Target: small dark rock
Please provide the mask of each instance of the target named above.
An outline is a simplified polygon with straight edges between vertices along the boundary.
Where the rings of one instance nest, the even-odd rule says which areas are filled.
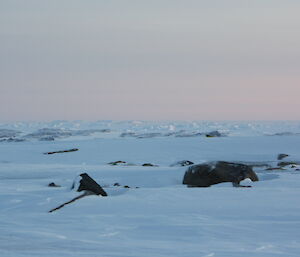
[[[142,166],[147,167],[156,167],[158,166],[150,163],[145,163],[143,164],[142,165]]]
[[[111,129],[101,129],[100,132],[105,133],[110,133],[111,131]]]
[[[125,185],[124,188],[131,188],[127,185]]]
[[[282,154],[278,154],[277,159],[277,160],[281,160],[289,156],[290,155],[286,154],[280,153]]]
[[[48,187],[61,187],[61,186],[56,184],[53,182],[52,182],[48,184]]]
[[[126,162],[124,161],[117,161],[108,163],[110,165],[115,165],[113,166],[121,164],[126,164]]]
[[[114,186],[118,186],[119,188],[120,184],[118,183],[114,183],[113,187]]]
[[[218,131],[211,131],[213,132],[206,133],[206,135],[204,136],[209,137],[220,137],[225,136]]]

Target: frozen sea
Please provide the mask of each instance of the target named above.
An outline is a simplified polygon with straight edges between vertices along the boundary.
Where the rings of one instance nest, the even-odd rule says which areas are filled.
[[[185,122],[103,121],[90,122],[78,121],[55,121],[51,122],[20,122],[0,123],[0,257],[32,256],[113,257],[243,257],[300,257],[300,165],[289,165],[280,170],[267,170],[267,167],[278,167],[277,155],[281,153],[289,154],[285,161],[300,162],[300,121],[248,122],[220,122],[198,121]],[[228,182],[205,188],[189,188],[181,183],[187,167],[172,165],[184,159],[197,163],[222,160],[252,164],[260,180],[256,183],[246,180],[240,184],[251,185],[251,188],[235,188]],[[47,212],[81,194],[70,189],[75,178],[83,172],[87,173],[104,188],[109,197],[91,196],[83,198],[52,213]],[[47,155],[43,153],[64,150],[78,148],[78,151]],[[62,187],[47,187],[52,181]],[[108,165],[115,161],[125,161],[120,165]],[[154,167],[143,167],[143,163],[153,163]]]

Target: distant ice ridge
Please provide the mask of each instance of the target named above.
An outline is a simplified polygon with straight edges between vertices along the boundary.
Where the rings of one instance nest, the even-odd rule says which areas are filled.
[[[96,129],[76,130],[65,129],[55,128],[44,128],[36,131],[32,133],[25,135],[24,138],[35,138],[41,140],[48,140],[46,139],[52,140],[61,138],[65,138],[73,136],[89,136],[95,133],[108,133],[111,131],[108,129]]]
[[[147,133],[129,132],[125,132],[121,133],[120,137],[128,137],[141,138],[139,139],[145,138],[164,137],[172,137],[170,136],[177,137],[196,137],[200,136],[213,137],[222,137],[227,135],[225,133],[221,133],[218,131],[205,132],[191,131],[191,132],[183,130],[181,130],[179,131],[169,132],[165,133],[153,132]]]
[[[62,120],[49,122],[22,122],[0,123],[0,141],[11,142],[27,140],[44,140],[49,141],[74,137],[79,138],[94,137],[92,138],[115,137],[149,138],[164,137],[193,137],[204,136],[211,133],[215,136],[262,136],[266,135],[283,136],[296,136],[300,135],[300,121],[185,121],[117,121],[105,120],[92,122],[84,121],[63,121]]]
[[[16,130],[8,129],[0,129],[0,139],[3,138],[15,137],[19,135],[21,132]]]
[[[42,141],[53,141],[57,139],[62,139],[70,137],[83,137],[90,136],[97,133],[107,133],[111,132],[110,129],[94,129],[76,130],[57,128],[42,128],[28,134],[25,134],[19,131],[10,129],[0,129],[0,142],[20,142],[34,139]]]

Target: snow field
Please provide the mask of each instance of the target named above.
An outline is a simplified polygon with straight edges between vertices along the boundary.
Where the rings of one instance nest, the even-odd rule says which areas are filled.
[[[233,188],[230,183],[223,183],[207,188],[188,188],[181,184],[186,167],[169,167],[172,163],[186,159],[197,163],[205,161],[218,160],[252,162],[265,162],[275,167],[277,153],[287,153],[296,160],[300,160],[299,136],[256,136],[251,135],[242,137],[202,138],[151,138],[147,139],[125,138],[96,138],[60,140],[51,142],[33,141],[0,144],[0,257],[46,256],[157,257],[163,256],[196,257],[226,256],[235,257],[298,257],[300,253],[300,207],[299,203],[300,189],[300,171],[290,167],[282,171],[266,171],[264,167],[255,168],[260,180],[259,182],[242,181],[242,184],[252,185],[252,188]],[[74,179],[85,171],[107,191],[109,197],[89,196],[72,203],[53,213],[48,213],[49,210],[79,195],[70,189]],[[48,155],[42,153],[49,151],[62,150],[79,147],[79,152]],[[111,166],[106,163],[120,159],[136,166]],[[52,181],[62,186],[54,189],[46,186]],[[141,167],[142,163],[158,164],[158,167]],[[113,186],[115,182],[132,187],[126,188]]]

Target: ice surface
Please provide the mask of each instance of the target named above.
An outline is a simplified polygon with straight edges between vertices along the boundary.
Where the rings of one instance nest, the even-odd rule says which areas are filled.
[[[145,257],[161,256],[196,257],[222,256],[239,257],[298,257],[300,253],[300,176],[299,165],[293,168],[289,166],[284,170],[265,171],[266,166],[276,167],[278,153],[287,153],[291,160],[300,161],[300,151],[299,122],[153,122],[123,121],[73,122],[58,121],[49,123],[25,123],[1,124],[0,128],[17,130],[22,133],[15,137],[21,137],[44,128],[55,129],[59,132],[109,129],[109,131],[77,136],[73,134],[66,138],[58,138],[54,141],[41,141],[32,139],[22,142],[0,142],[0,257],[38,256]],[[223,183],[207,188],[188,188],[182,184],[183,174],[188,167],[169,166],[181,160],[187,160],[197,163],[220,160],[241,162],[252,164],[260,179],[260,182],[243,181],[241,184],[254,186],[251,188],[233,188],[230,183]],[[53,213],[47,211],[81,194],[70,189],[75,178],[86,171],[108,193],[108,197],[89,196],[72,203]],[[191,133],[195,131],[205,132],[217,130],[229,136],[216,138],[192,137],[158,136],[140,139],[136,137],[120,137],[121,133],[130,131],[137,134],[154,133],[166,134],[182,130]],[[78,147],[79,151],[44,156],[44,152],[56,151]],[[122,160],[137,166],[113,166],[106,164],[118,160]],[[288,136],[282,135],[265,136],[287,131],[294,133]],[[154,163],[159,167],[142,167],[141,163]],[[47,187],[51,181],[62,187]],[[118,182],[121,186],[113,186]],[[124,188],[125,184],[131,188]]]
[[[252,121],[236,122],[201,121],[185,122],[160,122],[138,121],[98,121],[94,122],[76,121],[55,121],[51,122],[27,122],[5,123],[0,124],[0,138],[5,137],[21,137],[30,140],[36,139],[43,140],[51,137],[55,139],[71,140],[93,138],[113,138],[120,137],[145,138],[168,137],[199,137],[208,135],[217,136],[258,136],[262,135],[269,136],[300,136],[300,122],[296,121],[274,121],[256,122]]]

